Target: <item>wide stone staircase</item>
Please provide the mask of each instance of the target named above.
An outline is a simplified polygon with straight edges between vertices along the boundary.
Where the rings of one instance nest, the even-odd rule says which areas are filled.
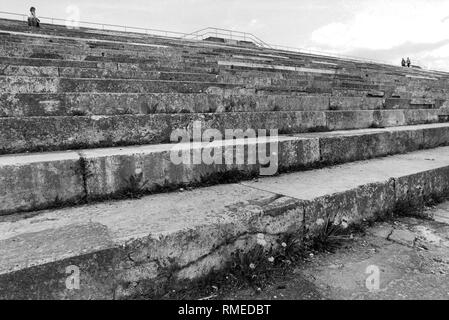
[[[313,232],[319,218],[334,214],[339,221],[354,223],[391,213],[399,206],[415,205],[448,195],[449,184],[449,126],[446,109],[449,105],[449,73],[262,48],[92,29],[71,30],[61,26],[45,25],[39,30],[29,28],[21,22],[2,19],[0,27],[0,298],[111,299],[160,296],[171,282],[192,281],[220,269],[235,250],[251,248],[261,234],[271,243],[287,232]],[[173,149],[190,155],[218,155],[213,163],[174,163]],[[237,150],[242,150],[246,160],[257,152],[271,155],[272,163],[237,163]],[[276,164],[276,176],[261,177],[262,168]],[[175,130],[183,130],[193,142],[173,140]],[[78,288],[69,287],[66,283],[74,271],[80,279]],[[241,130],[241,135],[227,137],[227,130]],[[271,130],[278,132],[263,139],[264,133]],[[245,137],[252,129],[259,135]],[[208,141],[198,139],[205,132]]]

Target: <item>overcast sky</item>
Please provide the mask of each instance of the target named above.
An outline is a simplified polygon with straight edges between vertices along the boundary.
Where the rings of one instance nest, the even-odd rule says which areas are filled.
[[[2,0],[1,11],[27,13],[31,5],[37,7],[37,14],[43,16],[67,18],[66,8],[73,4],[79,8],[81,20],[114,24],[121,24],[139,27],[157,28],[188,33],[209,26],[250,32],[269,43],[357,56],[399,63],[401,57],[410,57],[422,65],[438,69],[449,69],[449,0],[212,0],[70,0]]]

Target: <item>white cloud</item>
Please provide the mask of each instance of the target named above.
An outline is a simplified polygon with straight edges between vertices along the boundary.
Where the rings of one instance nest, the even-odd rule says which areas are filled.
[[[422,61],[422,64],[426,65],[428,68],[441,70],[445,70],[449,71],[449,44],[447,44],[435,49],[422,52],[417,55],[419,60]]]
[[[352,18],[346,21],[330,23],[314,31],[311,35],[311,40],[316,44],[336,48],[342,51],[349,51],[360,48],[375,50],[387,50],[408,42],[415,43],[435,43],[449,38],[449,20],[443,20],[449,14],[449,1],[432,1],[412,0],[406,1],[402,0],[393,2],[384,0],[365,1],[358,9],[354,10]]]

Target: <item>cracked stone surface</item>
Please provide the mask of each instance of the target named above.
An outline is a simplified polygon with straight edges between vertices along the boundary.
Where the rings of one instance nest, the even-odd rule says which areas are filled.
[[[228,294],[224,299],[292,299],[299,300],[322,299],[371,299],[376,300],[391,299],[400,300],[433,299],[448,300],[449,296],[449,223],[442,221],[438,216],[444,209],[449,208],[449,201],[430,210],[436,218],[432,220],[424,220],[410,217],[400,218],[394,221],[377,223],[366,231],[364,236],[354,237],[354,240],[345,244],[334,253],[325,253],[315,254],[291,274],[281,279],[276,279],[276,284],[269,287],[260,294],[256,295],[251,290],[238,290]],[[372,267],[378,268],[379,274],[379,288],[371,290],[367,289],[367,281],[372,273],[368,273]]]
[[[393,230],[393,231],[390,236],[389,234],[388,240],[401,244],[409,246],[413,246],[416,238],[416,235],[412,232],[408,230],[400,229],[398,230]]]

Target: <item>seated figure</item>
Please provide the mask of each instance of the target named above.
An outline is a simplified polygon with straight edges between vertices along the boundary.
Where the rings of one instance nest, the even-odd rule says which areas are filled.
[[[30,10],[30,14],[28,18],[28,26],[32,27],[36,27],[39,28],[40,26],[40,21],[36,16],[36,9],[33,7],[31,7]]]

